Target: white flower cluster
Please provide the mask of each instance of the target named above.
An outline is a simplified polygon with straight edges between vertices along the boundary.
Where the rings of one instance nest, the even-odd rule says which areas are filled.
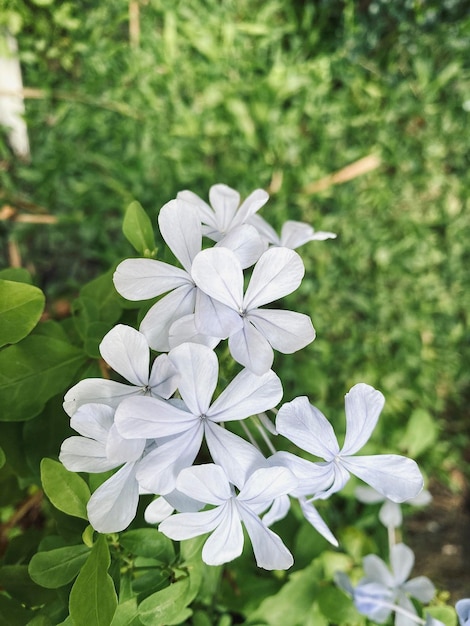
[[[297,498],[307,520],[334,545],[337,541],[312,504],[342,489],[352,473],[397,503],[416,496],[424,485],[416,462],[398,455],[355,456],[369,439],[385,401],[380,392],[365,384],[355,385],[345,398],[347,430],[342,448],[329,421],[303,396],[281,406],[274,426],[263,414],[280,403],[283,392],[280,378],[271,370],[274,350],[290,354],[313,342],[316,333],[307,314],[263,307],[296,290],[304,275],[304,264],[294,249],[307,241],[334,238],[332,233],[316,232],[307,224],[287,221],[280,236],[256,213],[269,199],[265,191],[256,189],[241,205],[238,192],[222,184],[211,187],[209,205],[187,190],[161,208],[158,219],[161,235],[181,267],[150,259],[127,259],[118,266],[113,279],[117,291],[128,300],[139,301],[161,296],[143,318],[139,330],[123,325],[116,326],[104,338],[99,348],[105,362],[131,384],[102,379],[87,379],[78,383],[65,396],[64,408],[71,417],[71,427],[80,434],[64,441],[59,459],[70,471],[99,472],[120,468],[93,493],[88,505],[89,522],[102,533],[122,531],[135,517],[140,492],[158,496],[147,509],[145,517],[171,539],[182,540],[211,532],[203,548],[203,560],[209,564],[222,564],[241,555],[244,539],[242,523],[249,535],[258,566],[267,569],[285,569],[293,564],[292,554],[268,525],[286,515],[292,498]],[[214,348],[226,338],[231,356],[243,368],[213,401],[219,381],[219,363]],[[229,429],[230,422],[242,421],[251,416],[260,416],[257,423],[273,454],[265,457],[252,439],[246,440]],[[267,434],[280,434],[316,459],[274,449]],[[216,244],[202,250],[203,236]],[[161,353],[150,365],[151,349]],[[199,454],[204,441],[205,458]]]

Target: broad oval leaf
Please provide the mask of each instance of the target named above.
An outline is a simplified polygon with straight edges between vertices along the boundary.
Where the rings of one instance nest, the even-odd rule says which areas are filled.
[[[110,561],[109,549],[104,535],[100,535],[94,545],[71,590],[69,604],[70,616],[74,626],[110,626],[117,606],[117,598],[113,582],[108,572]]]
[[[91,495],[88,487],[84,480],[76,474],[67,470],[61,463],[48,458],[44,458],[41,463],[41,479],[44,490],[47,496],[55,507],[66,514],[82,518],[86,520],[88,519],[86,507]]]
[[[134,555],[155,559],[167,563],[171,563],[175,556],[173,542],[167,537],[154,528],[142,528],[128,531],[120,535],[120,543],[123,547]]]
[[[192,599],[190,591],[190,576],[185,576],[164,589],[153,594],[146,598],[139,606],[139,618],[145,626],[163,626],[174,623],[180,623],[174,621],[187,606]]]
[[[30,561],[28,569],[31,579],[38,584],[44,587],[52,589],[61,587],[74,579],[78,574],[82,566],[86,560],[90,550],[86,545],[77,545],[58,548],[50,551],[40,552],[35,554]]]
[[[0,416],[1,421],[23,421],[31,419],[40,413],[47,401],[55,395],[63,392],[70,384],[76,372],[85,362],[87,357],[84,352],[69,343],[48,335],[43,335],[36,332],[24,339],[21,343],[7,347],[0,352],[0,405],[2,409]]]
[[[156,247],[153,229],[151,221],[149,217],[139,202],[135,201],[128,206],[125,213],[122,229],[125,236],[138,253],[145,257],[153,257],[156,253]]]
[[[28,284],[0,279],[0,347],[8,344],[12,344],[16,343],[28,335],[37,324],[44,309],[45,301],[45,296],[39,288]]]

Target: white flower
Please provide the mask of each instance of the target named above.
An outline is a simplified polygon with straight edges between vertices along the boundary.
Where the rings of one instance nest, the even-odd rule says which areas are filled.
[[[169,398],[177,388],[176,370],[169,360],[167,355],[163,354],[156,358],[149,373],[150,361],[150,351],[148,343],[144,335],[133,328],[125,325],[117,325],[104,337],[99,347],[101,355],[108,365],[124,378],[130,381],[131,385],[100,378],[91,378],[82,380],[68,391],[64,398],[64,409],[71,417],[81,405],[89,403],[101,403],[116,408],[123,399],[135,395],[151,395],[156,397]]]
[[[272,227],[260,215],[253,215],[247,222],[253,225],[264,238],[272,245],[295,249],[311,241],[320,241],[337,238],[335,233],[324,231],[315,231],[313,227],[306,223],[297,221],[288,220],[283,224],[280,237]]]
[[[470,598],[466,598],[458,601],[455,606],[456,610],[459,620],[460,626],[470,626]]]
[[[229,349],[233,358],[256,374],[261,374],[269,370],[273,361],[273,348],[283,353],[292,353],[306,346],[316,337],[310,318],[306,315],[295,312],[276,309],[259,308],[292,292],[299,286],[304,274],[304,266],[298,254],[286,248],[273,248],[266,251],[255,265],[246,293],[243,295],[243,272],[240,263],[230,250],[223,248],[214,248],[202,251],[194,260],[192,271],[194,279],[199,288],[214,300],[223,304],[225,308],[212,312],[208,310],[196,312],[196,325],[206,334],[215,334],[215,328],[219,329],[221,339],[229,337]]]
[[[343,488],[352,473],[382,494],[395,502],[402,502],[416,496],[423,488],[423,480],[417,464],[413,460],[397,455],[354,456],[367,442],[376,424],[384,403],[384,396],[371,386],[361,383],[354,386],[345,397],[345,407],[347,427],[343,447],[340,449],[336,436],[331,425],[323,414],[315,407],[311,405],[306,397],[299,397],[281,407],[276,418],[276,429],[299,447],[313,455],[323,458],[324,462],[311,462],[286,452],[275,453],[275,462],[289,467],[299,478],[299,487],[295,495],[313,495],[317,498],[326,498]]]
[[[238,192],[224,184],[212,185],[209,192],[210,206],[198,196],[187,189],[178,193],[177,198],[193,204],[197,207],[200,219],[204,225],[203,230],[204,235],[215,241],[219,241],[225,236],[241,225],[246,223],[249,218],[259,210],[269,199],[269,195],[263,189],[257,189],[250,194],[240,206],[240,196]]]
[[[409,616],[397,610],[395,618],[395,626],[412,626],[416,622],[411,617],[416,614],[416,610],[410,599],[411,596],[423,603],[429,603],[435,595],[435,587],[427,577],[421,576],[408,580],[410,574],[414,564],[414,555],[412,550],[404,544],[397,544],[391,547],[390,556],[391,569],[389,569],[382,559],[375,555],[369,555],[363,558],[364,578],[357,587],[372,583],[381,584],[386,592],[391,592],[393,596],[393,602],[410,614]]]
[[[143,397],[130,398],[121,403],[116,412],[116,424],[122,436],[132,438],[141,437],[157,439],[157,447],[147,455],[141,463],[137,476],[142,487],[153,493],[164,495],[174,490],[178,473],[193,463],[205,436],[212,457],[215,462],[224,466],[226,472],[231,478],[238,475],[241,479],[264,459],[255,447],[217,424],[242,419],[273,407],[280,401],[282,394],[281,382],[274,372],[269,371],[259,377],[247,370],[242,370],[211,405],[211,400],[218,381],[218,362],[215,353],[207,347],[199,344],[186,343],[174,348],[168,355],[180,374],[178,389],[183,402],[166,402],[157,398]]]
[[[135,301],[144,300],[167,294],[151,307],[141,322],[140,329],[153,349],[163,352],[170,350],[169,335],[173,323],[183,317],[194,313],[197,302],[198,291],[191,274],[192,262],[202,246],[202,230],[198,213],[194,206],[181,200],[172,200],[161,208],[158,218],[159,227],[163,238],[184,269],[181,269],[161,261],[149,259],[127,259],[119,264],[113,276],[114,283],[118,292],[127,299]],[[250,266],[258,259],[264,248],[261,239],[254,228],[247,225],[231,235],[223,244],[229,246],[235,251],[244,267]]]
[[[139,494],[139,487],[136,477],[138,462],[142,457],[147,443],[145,438],[125,439],[118,434],[114,421],[114,408],[101,404],[84,404],[78,408],[71,419],[71,427],[81,435],[68,438],[62,444],[59,459],[68,470],[76,472],[100,473],[122,466],[117,472],[103,483],[93,494],[88,502],[87,509],[90,523],[98,532],[107,533],[120,531],[127,527],[135,516]]]
[[[214,509],[193,513],[183,513],[171,516],[160,524],[159,530],[173,540],[184,540],[210,532],[210,536],[204,544],[202,558],[208,565],[219,565],[235,559],[241,554],[244,544],[242,525],[242,521],[250,538],[258,567],[266,569],[288,569],[293,563],[292,556],[278,536],[270,530],[259,518],[259,513],[266,509],[273,500],[285,494],[295,486],[296,480],[286,468],[274,467],[257,469],[245,482],[237,495],[233,485],[222,468],[217,465],[210,464],[191,467],[181,471],[177,481],[177,488],[181,492],[213,505]]]

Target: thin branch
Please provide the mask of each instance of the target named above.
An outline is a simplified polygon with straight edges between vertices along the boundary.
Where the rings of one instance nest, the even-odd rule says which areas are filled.
[[[374,170],[380,166],[381,160],[379,156],[375,154],[370,154],[337,171],[315,182],[310,184],[303,188],[303,193],[310,194],[321,192],[333,185],[347,182],[355,178]]]

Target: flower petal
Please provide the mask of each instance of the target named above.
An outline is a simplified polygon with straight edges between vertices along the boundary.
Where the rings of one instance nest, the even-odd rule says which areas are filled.
[[[390,589],[395,589],[395,580],[384,561],[378,556],[373,554],[369,554],[363,558],[363,567],[365,575],[368,581],[379,583]]]
[[[111,407],[101,404],[90,404],[82,405],[72,417],[70,423],[71,427],[85,437],[88,437],[105,444],[107,440],[109,432],[114,420],[114,411]]]
[[[306,223],[288,220],[283,224],[281,232],[281,245],[291,249],[294,249],[310,241],[317,240],[324,240],[332,238],[336,238],[336,234],[330,232],[320,231],[315,232],[312,226]]]
[[[195,423],[199,421],[193,414],[167,401],[147,396],[141,396],[125,400],[119,405],[115,415],[115,422],[121,436],[130,439],[161,438],[181,433],[191,429]]]
[[[385,400],[383,394],[369,385],[363,383],[359,383],[352,387],[345,397],[346,427],[346,434],[344,444],[342,450],[342,454],[346,456],[353,454],[362,448],[368,440],[377,423],[381,411],[384,405]]]
[[[243,224],[259,210],[263,206],[264,206],[269,199],[269,195],[264,189],[256,189],[245,199],[238,209],[232,221],[232,227],[234,227]]]
[[[391,500],[399,503],[416,496],[423,487],[423,478],[416,463],[412,460],[398,455],[371,455],[373,456],[341,457],[341,461],[348,471],[355,475]]]
[[[404,583],[402,587],[403,591],[407,593],[421,602],[427,604],[434,598],[436,590],[434,585],[428,577],[424,576],[418,576]]]
[[[238,500],[251,508],[256,507],[261,504],[266,504],[266,508],[271,504],[274,499],[282,495],[286,495],[297,487],[298,481],[292,472],[285,467],[277,466],[279,467],[272,466],[258,469],[251,474],[237,496]]]
[[[129,300],[136,301],[144,300],[152,298],[167,292],[190,282],[190,278],[187,272],[166,263],[160,261],[149,259],[126,259],[118,265],[113,276],[113,280],[116,290],[124,297]]]
[[[186,342],[193,343],[199,343],[213,349],[221,342],[219,338],[201,333],[196,326],[195,318],[196,314],[189,314],[175,321],[171,326],[169,330],[169,344],[172,349]],[[196,302],[199,300],[199,295],[201,295],[210,302],[216,303],[198,289]],[[221,307],[225,306],[218,303]]]
[[[254,267],[250,282],[243,301],[243,308],[248,311],[274,301],[296,290],[300,284],[305,271],[303,263],[299,255],[295,252],[286,248],[275,247],[267,250],[260,258]]]
[[[397,587],[401,585],[407,580],[411,573],[415,559],[413,551],[409,547],[402,543],[393,545],[390,552],[390,558],[391,568],[394,576],[395,584]]]
[[[310,318],[306,315],[291,311],[268,309],[257,309],[248,314],[247,318],[263,335],[274,349],[285,354],[289,354],[301,349],[310,343],[315,339],[315,332]]]
[[[127,380],[137,386],[146,386],[148,383],[149,375],[150,353],[148,344],[144,335],[132,327],[121,324],[118,324],[107,333],[101,342],[99,347],[101,355],[108,365]]]
[[[204,416],[208,411],[211,399],[217,385],[219,368],[216,353],[205,345],[193,343],[185,343],[171,350],[168,356],[179,373],[178,390],[190,412],[197,416]]]
[[[204,464],[183,469],[180,473],[177,479],[176,486],[177,490],[202,502],[213,505],[221,505],[232,497],[232,493],[227,475],[221,466],[213,464]]]
[[[231,354],[235,361],[243,365],[255,374],[260,376],[270,370],[274,359],[273,351],[267,339],[253,326],[249,320],[245,318],[243,328],[230,336],[228,344]]]
[[[290,508],[290,499],[288,495],[284,495],[276,498],[267,512],[263,515],[262,520],[265,525],[269,527],[276,522],[285,518]],[[263,509],[259,510],[255,509],[255,513],[261,513]]]
[[[193,428],[171,438],[146,455],[139,463],[139,467],[137,471],[137,478],[141,487],[154,494],[165,495],[170,494],[176,489],[176,480],[181,470],[192,465],[199,451],[203,437],[203,428],[199,422]]]
[[[397,528],[401,526],[403,519],[401,508],[400,504],[394,502],[386,498],[383,504],[379,511],[379,519],[384,526],[388,528]]]
[[[278,376],[271,370],[259,376],[244,368],[231,382],[220,395],[207,412],[207,416],[214,422],[223,422],[243,419],[247,417],[275,407],[281,399],[283,391],[281,382]]]
[[[240,196],[238,192],[224,184],[216,184],[211,187],[209,191],[209,196],[210,202],[215,212],[219,231],[222,233],[226,233],[238,208],[240,200]]]
[[[307,502],[305,498],[300,498],[299,501],[303,514],[306,519],[315,529],[321,535],[329,542],[333,545],[337,547],[340,545],[314,506],[311,502]]]
[[[167,501],[164,497],[158,497],[150,503],[146,508],[144,513],[144,517],[145,521],[149,524],[157,524],[161,522],[172,514],[175,508],[170,504]]]
[[[354,591],[354,603],[358,611],[373,621],[381,624],[386,622],[391,612],[394,598],[393,592],[379,583],[366,581],[357,586]]]
[[[237,257],[243,269],[250,267],[255,264],[266,249],[267,245],[261,237],[255,227],[247,224],[238,226],[232,230],[215,245],[217,246],[223,246],[233,251]]]
[[[209,565],[221,565],[230,561],[241,555],[243,549],[244,539],[242,526],[235,502],[231,500],[227,502],[224,508],[224,518],[212,533],[203,546],[202,555],[202,560]]]
[[[88,378],[80,381],[75,385],[65,394],[63,408],[69,416],[73,416],[78,409],[85,404],[103,404],[115,409],[123,399],[144,393],[142,388],[101,378]]]
[[[322,494],[329,490],[334,483],[335,479],[334,465],[331,463],[315,463],[285,451],[279,451],[269,457],[268,462],[270,466],[275,466],[280,465],[289,469],[296,477],[298,481],[298,486],[290,494],[297,497],[311,495]]]
[[[189,190],[185,190],[178,192],[177,199],[193,204],[197,207],[200,221],[204,224],[208,225],[212,227],[212,229],[217,229],[217,225],[214,212],[210,206],[198,196],[193,192]]]
[[[202,236],[201,225],[198,212],[194,205],[181,199],[174,199],[164,205],[160,210],[158,217],[159,228],[164,240],[187,272],[190,273],[192,262],[197,253],[200,252],[202,245]]]
[[[159,531],[174,540],[183,540],[188,539],[205,534],[211,531],[223,522],[226,514],[225,510],[227,505],[226,504],[210,510],[200,512],[180,513],[171,516],[164,520],[159,526]]]
[[[115,467],[123,463],[137,461],[143,454],[146,443],[146,439],[126,439],[121,436],[118,431],[114,423],[109,432],[106,444],[106,454],[108,459],[113,462]]]
[[[89,439],[85,437],[74,436],[67,439],[62,443],[59,456],[59,460],[68,470],[76,472],[82,472],[99,473],[107,471],[116,467],[115,463],[107,459],[104,444],[93,439]]]
[[[198,287],[208,295],[238,312],[241,310],[243,299],[243,275],[242,268],[239,261],[234,252],[224,247],[216,247],[204,250],[197,255],[193,262],[191,274],[193,279]]]
[[[243,319],[237,311],[205,294],[201,289],[197,289],[195,309],[195,325],[198,331],[204,335],[212,335],[220,339],[225,339],[243,327]]]
[[[254,226],[262,237],[264,239],[271,244],[278,246],[281,246],[281,242],[279,237],[277,233],[271,225],[263,218],[257,214],[255,214],[248,218],[247,223],[248,223]]]
[[[256,514],[251,511],[250,508],[243,503],[237,502],[240,516],[244,523],[251,541],[255,557],[258,567],[268,570],[278,570],[287,569],[293,565],[293,557],[280,538],[266,526],[263,523]]]
[[[152,395],[167,399],[176,391],[178,380],[178,375],[177,371],[166,354],[161,354],[154,360],[149,379],[149,386]]]
[[[302,396],[296,398],[292,401],[281,406],[276,418],[276,428],[278,432],[293,442],[300,448],[328,461],[333,459],[339,453],[339,447],[335,433],[330,423],[320,410],[310,404],[307,397]]]
[[[166,352],[170,349],[169,342],[169,330],[174,321],[188,314],[194,313],[196,289],[192,283],[181,286],[162,298],[150,308],[140,324],[140,330],[146,337],[151,348],[161,352]]]
[[[205,435],[207,444],[211,455],[214,462],[222,467],[227,475],[231,483],[240,488],[244,485],[247,478],[255,469],[266,465],[266,460],[259,450],[242,438],[210,421],[206,419],[205,430]]]
[[[101,485],[92,495],[87,506],[89,520],[94,529],[101,533],[109,533],[123,531],[135,517],[139,497],[138,484],[135,477],[135,463],[127,463],[119,471]]]

